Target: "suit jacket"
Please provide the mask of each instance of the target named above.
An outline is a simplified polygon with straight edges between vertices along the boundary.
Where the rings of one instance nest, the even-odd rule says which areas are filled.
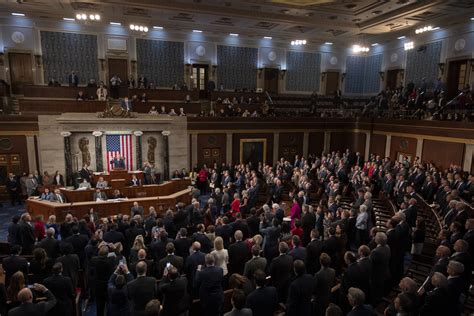
[[[82,267],[85,259],[85,247],[87,246],[89,239],[84,235],[80,234],[76,234],[69,237],[64,241],[72,244],[72,245],[74,249],[74,253],[78,255],[81,263]]]
[[[304,212],[302,216],[301,221],[303,232],[302,244],[305,246],[310,242],[310,233],[313,228],[315,228],[316,222],[316,217],[314,213],[310,212]]]
[[[59,250],[59,246],[60,242],[59,241],[55,239],[50,237],[46,237],[37,244],[36,247],[43,248],[46,252],[48,257],[54,260],[58,257]]]
[[[139,179],[132,179],[130,183],[132,187],[133,186],[141,186],[141,180]]]
[[[319,258],[322,252],[323,248],[323,244],[324,243],[319,240],[315,239],[308,243],[306,247],[306,261],[305,261],[307,272],[312,275],[313,275],[318,271],[320,270],[320,265]]]
[[[191,246],[193,242],[191,238],[188,237],[184,238],[178,238],[173,241],[175,248],[175,253],[176,255],[182,257],[184,261],[189,255],[189,251]]]
[[[242,275],[244,272],[245,263],[246,263],[249,257],[249,251],[247,246],[245,242],[241,241],[237,241],[229,246],[228,253],[229,251],[229,272],[230,274],[234,273],[238,273]]]
[[[264,316],[273,316],[278,306],[278,296],[276,288],[272,286],[267,286],[258,288],[252,292],[247,296],[246,303],[246,307],[251,309],[253,315]]]
[[[62,203],[67,203],[67,200],[65,196],[61,193],[57,194],[53,193],[53,196],[52,201]]]
[[[162,279],[164,271],[164,270],[167,264],[168,263],[169,263],[175,267],[178,271],[180,273],[183,271],[184,261],[182,257],[171,254],[173,255],[168,255],[164,258],[159,261],[158,266],[158,278]]]
[[[331,290],[335,283],[335,270],[331,268],[326,268],[322,267],[315,275],[315,279],[314,294],[316,296],[316,300],[321,299],[329,299],[331,294]]]
[[[409,227],[414,227],[416,226],[416,222],[418,210],[416,206],[417,205],[411,205],[405,210],[406,222],[411,226]]]
[[[63,275],[68,277],[72,280],[74,288],[75,287],[76,287],[78,283],[78,271],[80,268],[80,261],[78,255],[74,254],[68,254],[70,255],[65,255],[60,257],[56,259],[56,262],[61,262],[63,266]]]
[[[288,287],[293,271],[293,258],[287,254],[283,254],[273,259],[270,265],[270,274],[272,279],[272,283],[277,289],[284,288]]]
[[[205,254],[200,251],[197,251],[188,256],[185,263],[184,272],[186,275],[188,279],[188,284],[193,284],[195,278],[196,270],[199,265],[204,265],[205,263]]]
[[[21,245],[25,254],[31,254],[34,247],[35,239],[34,229],[33,226],[26,222],[22,221],[21,221],[19,225],[20,225],[20,237]]]
[[[102,200],[104,201],[107,200],[107,196],[106,196],[105,192],[94,192],[93,199],[93,201]]]
[[[348,291],[348,289],[352,287],[361,288],[363,284],[363,282],[361,274],[361,270],[357,263],[351,263],[347,268],[345,272],[342,277],[341,284],[341,289],[343,294],[346,295]]]
[[[300,260],[305,261],[306,259],[306,249],[303,247],[296,247],[291,250],[290,250],[289,254],[293,257],[293,260]]]
[[[12,193],[16,190],[16,192],[18,192],[20,187],[20,183],[17,178],[18,177],[13,177],[13,179],[8,178],[6,184],[6,186],[9,192]]]
[[[435,288],[435,289],[427,293],[424,304],[420,310],[420,316],[437,316],[452,315],[449,310],[453,308],[449,303],[449,294],[446,288]]]
[[[291,283],[289,290],[288,299],[288,307],[286,315],[291,316],[310,316],[312,315],[311,311],[312,307],[311,302],[313,291],[314,282],[313,277],[308,274],[303,275],[299,276]]]
[[[140,276],[134,280],[127,284],[128,297],[131,302],[131,308],[133,315],[145,315],[144,310],[147,303],[151,300],[157,297],[157,280],[153,277]]]
[[[187,291],[187,279],[184,277],[180,277],[176,279],[171,281],[167,278],[162,279],[159,284],[159,290],[163,296],[162,304],[163,310],[162,309],[163,316],[171,316],[178,315],[188,310],[190,303],[190,298]]]
[[[131,208],[131,215],[133,216],[137,214],[141,215],[142,217],[144,214],[144,210],[142,206],[139,206],[135,207],[135,206]]]
[[[253,258],[246,262],[244,268],[244,274],[248,279],[252,280],[255,272],[256,271],[260,269],[264,272],[266,271],[267,262],[266,258],[260,257],[253,257]]]
[[[5,257],[2,262],[2,265],[5,271],[5,284],[8,288],[10,278],[15,272],[19,271],[23,272],[24,276],[27,277],[28,275],[28,261],[23,257],[15,255]]]
[[[33,195],[36,191],[37,188],[39,184],[36,179],[32,178],[28,178],[26,181],[26,187],[28,196],[29,196]]]
[[[385,246],[376,247],[372,251],[370,255],[370,259],[372,263],[372,280],[378,284],[382,284],[390,278],[390,271],[389,266],[391,254],[391,250],[389,246],[385,245]]]
[[[196,271],[194,283],[194,288],[199,288],[199,297],[201,301],[201,306],[206,306],[211,304],[222,305],[224,300],[224,295],[222,286],[223,276],[223,272],[222,268],[214,266],[206,267],[200,271]]]
[[[46,296],[46,301],[43,301],[36,304],[32,303],[26,303],[14,308],[8,312],[8,316],[26,316],[24,315],[33,316],[45,316],[55,305],[57,301],[51,291],[48,291],[43,294]]]
[[[361,285],[360,289],[363,290],[366,295],[366,297],[369,297],[372,275],[372,262],[370,258],[368,257],[364,257],[366,258],[360,258],[357,264],[360,270],[360,273]]]
[[[53,185],[59,185],[64,186],[64,180],[63,175],[59,175],[59,183],[57,180],[56,176],[53,176]]]
[[[44,284],[52,293],[56,298],[57,302],[53,309],[47,314],[53,316],[60,316],[67,315],[73,312],[73,302],[75,298],[75,293],[72,281],[69,277],[67,277],[60,275],[54,275],[49,277],[44,280]]]

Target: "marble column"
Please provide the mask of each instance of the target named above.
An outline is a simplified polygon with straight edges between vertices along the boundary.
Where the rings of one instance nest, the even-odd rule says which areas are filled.
[[[279,134],[278,132],[274,132],[274,136],[273,153],[273,164],[275,164],[279,159],[278,155],[279,151]],[[269,161],[268,158],[267,161]]]
[[[385,157],[390,157],[391,141],[391,135],[386,135]]]
[[[37,169],[37,158],[35,148],[35,141],[34,136],[26,136],[27,147],[28,157],[28,163],[29,171],[32,172]]]
[[[72,177],[73,179],[72,163],[71,150],[71,144],[70,140],[71,132],[66,131],[62,131],[64,132],[61,132],[61,136],[63,136],[64,143],[64,147],[65,169],[65,173],[66,181],[65,181],[67,186],[72,186],[73,184]]]
[[[421,160],[423,148],[423,138],[417,138],[417,139],[416,156],[420,158]]]
[[[141,131],[135,131],[134,134],[136,138],[136,146],[137,164],[137,170],[140,170],[142,167],[142,159],[143,161],[142,154],[142,141],[141,137],[143,134],[143,132]]]
[[[104,171],[103,166],[103,162],[102,143],[102,137],[103,133],[100,131],[95,131],[92,133],[94,137],[95,135],[95,142],[96,162],[96,172],[100,172]]]
[[[369,132],[364,133],[366,134],[365,151],[365,153],[364,158],[366,162],[369,158],[370,151],[371,139],[371,133]]]
[[[474,149],[474,144],[466,144],[465,146],[465,150],[463,164],[463,170],[468,171],[468,173],[471,169],[473,161]]]
[[[164,169],[163,174],[164,172],[164,178],[163,176],[164,181],[168,181],[169,179],[170,172],[169,169],[169,139],[170,131],[164,131],[162,132],[164,143],[164,156],[165,154],[164,161]]]
[[[325,153],[329,153],[330,151],[331,133],[331,132],[324,132],[324,151]]]
[[[197,141],[198,135],[196,134],[191,134],[191,158],[192,156],[191,163],[191,170],[198,167],[197,165],[198,163],[198,154]]]
[[[232,164],[232,138],[233,134],[231,133],[226,133],[226,163],[228,164]]]
[[[306,158],[308,157],[309,139],[309,132],[304,132],[303,141],[303,151],[302,156]]]

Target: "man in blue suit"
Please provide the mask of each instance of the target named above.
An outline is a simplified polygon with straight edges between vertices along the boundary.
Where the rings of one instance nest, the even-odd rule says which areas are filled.
[[[199,296],[203,313],[203,315],[212,316],[219,316],[224,302],[224,294],[222,286],[223,276],[223,271],[221,267],[215,267],[215,257],[211,254],[207,254],[205,257],[205,261],[206,267],[198,266],[194,281],[194,287],[199,289]]]
[[[123,110],[127,111],[128,112],[132,111],[132,102],[127,98],[129,97],[125,97],[122,101],[122,104],[121,105]]]

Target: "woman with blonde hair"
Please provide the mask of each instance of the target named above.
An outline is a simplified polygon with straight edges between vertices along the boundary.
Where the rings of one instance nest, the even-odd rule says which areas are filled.
[[[146,251],[146,245],[145,247],[144,239],[142,235],[137,235],[135,238],[133,245],[130,251],[129,259],[129,263],[132,264],[138,261],[138,251],[142,249],[145,249]]]
[[[54,228],[55,232],[55,239],[59,239],[58,238],[60,232],[59,230],[59,226],[56,222],[56,216],[54,215],[50,215],[45,225],[46,226],[46,230],[50,228]]]
[[[215,258],[215,266],[221,267],[223,270],[223,274],[225,277],[228,273],[227,265],[229,260],[228,252],[227,249],[224,249],[223,241],[222,237],[216,237],[214,241],[214,249],[211,253]]]

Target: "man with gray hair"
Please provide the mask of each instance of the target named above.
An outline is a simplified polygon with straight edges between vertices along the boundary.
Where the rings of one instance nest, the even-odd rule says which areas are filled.
[[[370,305],[364,305],[365,299],[365,295],[363,291],[358,288],[350,287],[348,291],[347,297],[350,305],[352,306],[352,310],[347,314],[348,316],[365,315],[372,315],[375,313]]]
[[[367,206],[363,204],[359,206],[359,213],[357,216],[355,225],[357,230],[356,235],[356,246],[358,247],[362,244],[364,244],[367,238],[368,234],[367,235],[368,223],[368,219]]]
[[[236,230],[234,236],[235,242],[229,246],[228,252],[229,258],[229,272],[230,274],[234,273],[238,273],[243,275],[244,271],[245,264],[249,258],[248,254],[249,254],[248,248],[245,242],[243,242],[243,234],[241,230]]]
[[[443,315],[452,315],[452,307],[450,303],[450,296],[447,287],[448,282],[446,277],[442,274],[436,271],[431,278],[431,282],[434,289],[428,292],[426,296],[425,301],[423,305],[420,310],[420,316]]]
[[[387,287],[387,283],[390,278],[390,265],[391,250],[387,243],[387,235],[383,232],[378,232],[375,236],[375,240],[377,247],[372,250],[370,256],[369,256],[372,263],[372,285],[371,289],[373,294],[373,301],[376,305],[382,298],[382,297],[386,292]]]
[[[447,279],[447,287],[448,291],[452,298],[452,306],[455,306],[457,315],[461,315],[462,309],[465,299],[465,294],[469,288],[469,280],[466,280],[463,274],[464,272],[464,265],[456,260],[451,260],[447,267],[448,278]]]
[[[38,248],[42,248],[46,251],[48,258],[55,260],[58,256],[59,250],[59,244],[60,242],[54,238],[55,234],[55,230],[52,226],[46,230],[46,238],[45,238],[38,243],[37,243],[36,247]]]

